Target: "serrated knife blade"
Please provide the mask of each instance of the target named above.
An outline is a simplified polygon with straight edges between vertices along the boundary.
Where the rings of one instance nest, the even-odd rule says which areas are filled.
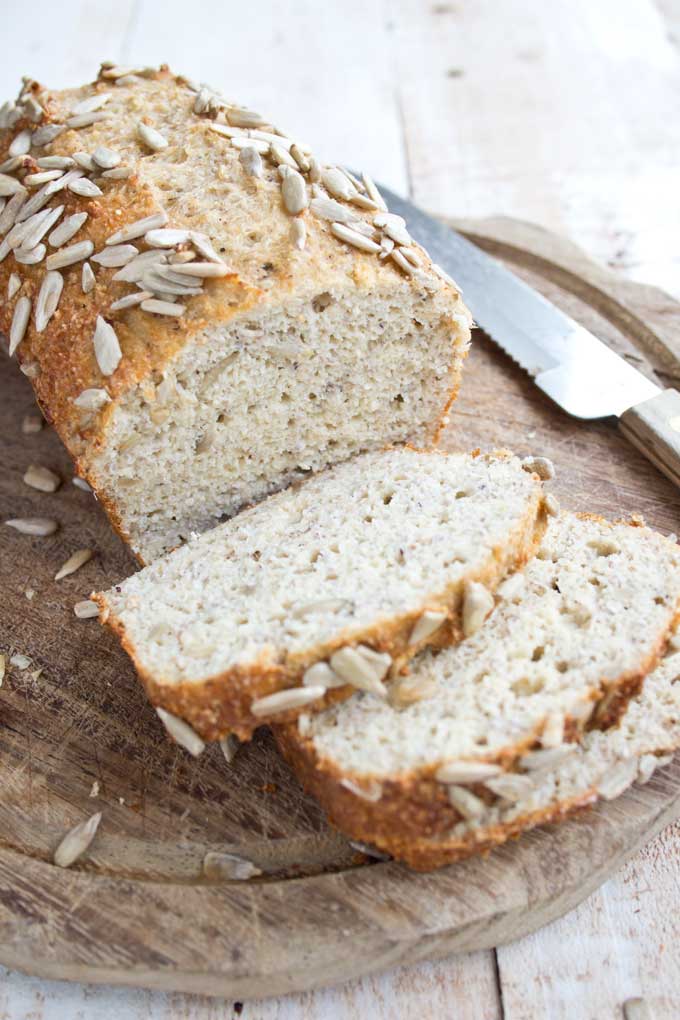
[[[410,233],[428,252],[431,258],[456,280],[477,324],[524,369],[530,374],[540,388],[569,414],[583,419],[617,416],[622,431],[644,454],[675,482],[680,485],[680,394],[673,389],[662,390],[591,333],[478,247],[444,224],[388,190],[382,189],[391,212],[404,216]]]

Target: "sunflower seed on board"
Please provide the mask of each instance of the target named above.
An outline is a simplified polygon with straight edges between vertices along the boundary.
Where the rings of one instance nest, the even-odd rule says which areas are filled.
[[[115,168],[121,163],[122,157],[119,153],[103,145],[98,145],[92,154],[93,161],[97,166],[103,170],[109,170]]]
[[[39,244],[30,249],[21,248],[14,251],[14,257],[16,262],[27,265],[34,265],[38,264],[45,258],[46,248],[44,244]]]
[[[24,177],[22,182],[25,187],[37,187],[56,179],[60,178],[63,174],[63,170],[57,169],[51,169],[29,174]]]
[[[54,576],[54,580],[58,581],[74,573],[94,556],[93,550],[89,549],[82,549],[73,553],[66,561]]]
[[[8,156],[13,157],[23,155],[29,153],[31,146],[32,133],[29,129],[25,129],[17,134],[11,143],[8,149]]]
[[[227,763],[230,764],[234,761],[241,745],[241,743],[235,734],[230,733],[220,739],[219,744],[221,750]]]
[[[373,201],[379,209],[386,212],[388,211],[388,207],[373,180],[367,173],[362,173],[362,180],[367,194]]]
[[[493,793],[504,800],[511,802],[515,802],[530,794],[533,789],[533,783],[529,776],[513,773],[507,773],[485,781],[484,785]]]
[[[152,291],[138,291],[124,296],[111,304],[110,309],[111,312],[124,310],[128,308],[136,306],[153,297]]]
[[[205,744],[201,737],[183,720],[160,707],[156,707],[156,712],[167,731],[174,741],[184,748],[194,757],[199,757],[205,749]]]
[[[86,599],[75,604],[73,608],[75,616],[80,619],[96,618],[99,614],[99,610],[97,604],[88,599]]]
[[[83,491],[89,493],[93,492],[92,488],[84,478],[75,475],[72,479],[72,484]]]
[[[47,271],[44,276],[35,304],[34,313],[34,320],[36,332],[41,333],[46,327],[57,308],[63,288],[63,278],[60,272],[54,271]]]
[[[46,493],[53,493],[59,488],[61,481],[59,476],[47,468],[39,465],[30,465],[24,474],[23,479],[24,483],[30,487]]]
[[[53,856],[54,864],[62,868],[68,868],[89,848],[93,841],[102,818],[102,812],[97,812],[88,819],[71,829],[60,842]]]
[[[289,174],[283,179],[281,186],[282,196],[284,205],[287,211],[291,215],[296,215],[304,210],[309,205],[309,197],[304,179],[300,173],[296,170],[291,170]]]
[[[325,693],[325,688],[321,686],[292,688],[276,692],[253,701],[250,709],[252,714],[258,718],[302,707],[323,697]]]
[[[302,682],[304,687],[322,687],[325,689],[330,689],[345,686],[346,682],[326,663],[320,662],[313,665],[306,670],[303,676]]]
[[[330,659],[330,667],[344,681],[360,690],[368,691],[382,698],[386,698],[387,692],[382,681],[391,666],[392,661],[389,655],[375,652],[366,646],[359,645],[355,648],[348,646],[340,649],[333,653]]]
[[[469,821],[481,818],[486,813],[486,806],[483,800],[468,790],[463,787],[453,785],[447,788],[447,792],[449,801],[462,817]]]
[[[107,246],[101,251],[91,257],[91,261],[107,268],[116,268],[121,267],[127,264],[135,257],[139,254],[138,250],[134,245],[128,244]]]
[[[31,141],[32,146],[39,148],[51,143],[65,130],[65,125],[61,124],[47,124],[36,129],[33,133]]]
[[[106,245],[115,245],[127,242],[143,236],[151,231],[164,226],[168,220],[167,213],[163,210],[138,220],[120,229],[110,236],[106,241]]]
[[[100,175],[105,179],[120,180],[132,177],[135,171],[133,167],[126,165],[122,165],[111,169],[106,170]]]
[[[380,246],[373,241],[357,231],[339,222],[333,222],[331,225],[331,232],[340,240],[354,247],[367,252],[376,253],[380,252]]]
[[[85,262],[82,267],[81,280],[81,287],[84,294],[89,294],[94,289],[96,282],[95,276],[89,262]]]
[[[48,270],[60,269],[71,265],[88,258],[94,250],[94,245],[92,241],[86,240],[77,243],[52,254],[47,257],[46,266]]]
[[[160,151],[168,147],[168,141],[160,132],[151,126],[140,121],[137,125],[137,133],[138,137],[146,146],[154,151]]]
[[[619,762],[607,771],[596,783],[597,793],[606,800],[611,800],[617,797],[636,781],[638,774],[638,758],[629,758]]]
[[[229,267],[223,263],[207,262],[198,262],[192,261],[185,264],[173,264],[172,269],[172,273],[181,277],[192,278],[217,278],[222,277],[230,273]]]
[[[73,402],[75,406],[82,410],[93,411],[97,411],[110,402],[110,397],[106,390],[102,388],[90,388],[83,391],[75,398]]]
[[[416,644],[428,638],[440,628],[447,618],[448,614],[446,610],[425,610],[415,624],[411,632],[409,639],[409,644]]]
[[[81,197],[92,198],[102,196],[104,192],[92,181],[84,177],[73,181],[68,185],[68,189],[73,193]]]
[[[78,151],[73,154],[74,161],[84,170],[88,172],[96,172],[97,168],[92,156],[88,153],[83,151]]]
[[[14,311],[9,334],[9,357],[13,355],[24,337],[28,324],[31,311],[31,301],[28,297],[24,296],[18,299]]]
[[[547,481],[552,480],[555,476],[555,470],[553,462],[547,458],[543,457],[526,457],[521,461],[521,465],[524,470],[536,474],[543,481]]]
[[[184,306],[180,304],[174,304],[166,300],[152,299],[147,299],[141,303],[142,310],[155,314],[176,317],[181,317],[186,310]]]
[[[211,851],[205,854],[203,861],[203,874],[207,879],[215,881],[245,881],[263,874],[261,870],[250,861],[235,854]]]
[[[17,194],[21,194],[25,195],[26,190],[19,180],[4,174],[0,174],[0,196],[7,197]]]
[[[50,234],[48,238],[48,242],[51,247],[56,248],[60,247],[72,238],[83,225],[88,218],[88,212],[81,212],[66,217]]]
[[[307,232],[306,225],[303,219],[297,218],[292,221],[290,232],[290,237],[295,248],[301,251],[304,250],[306,244]]]
[[[356,190],[344,173],[338,167],[331,167],[321,170],[321,180],[328,191],[334,198],[341,199],[348,201],[352,196]]]
[[[459,760],[449,762],[439,767],[435,775],[437,781],[444,784],[469,784],[483,782],[502,774],[503,770],[499,765],[480,761]]]
[[[122,355],[118,339],[114,329],[100,314],[97,318],[93,339],[95,359],[102,374],[106,376],[112,375],[119,365]]]
[[[227,121],[231,126],[247,128],[255,128],[268,123],[264,117],[255,112],[243,107],[229,107],[226,112]]]
[[[80,114],[70,117],[66,120],[66,126],[71,129],[81,129],[106,120],[108,116],[106,112],[92,112]]]
[[[150,230],[144,235],[144,239],[147,244],[153,247],[166,248],[172,248],[190,241],[191,237],[191,231],[184,229],[160,228]]]
[[[262,178],[263,172],[263,164],[261,156],[257,149],[253,146],[247,146],[239,151],[239,161],[245,172],[250,176],[258,178]]]
[[[378,781],[369,781],[368,785],[363,786],[347,778],[340,780],[339,785],[343,787],[353,794],[361,799],[374,803],[381,799],[383,791],[382,786]]]
[[[6,520],[5,524],[23,534],[31,536],[44,537],[51,535],[57,531],[58,527],[58,523],[54,520],[43,518],[19,518]]]
[[[465,586],[462,614],[462,627],[464,636],[469,637],[478,631],[494,607],[494,598],[485,586],[478,582],[468,581]]]
[[[91,113],[98,110],[105,105],[110,99],[113,93],[107,92],[102,92],[95,94],[80,101],[72,108],[71,113],[73,116]]]
[[[520,763],[521,767],[531,772],[553,767],[565,759],[578,751],[578,745],[572,744],[564,744],[558,747],[543,749],[528,752],[520,758]]]

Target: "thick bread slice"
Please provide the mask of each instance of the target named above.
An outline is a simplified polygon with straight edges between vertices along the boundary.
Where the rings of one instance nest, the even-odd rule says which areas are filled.
[[[424,645],[441,646],[458,641],[470,621],[470,606],[480,595],[492,603],[489,591],[532,556],[545,528],[545,509],[541,482],[506,451],[485,455],[446,454],[397,448],[359,457],[268,499],[161,559],[97,598],[103,619],[117,633],[136,666],[152,702],[189,722],[204,738],[214,739],[231,730],[245,737],[262,722],[295,718],[304,702],[320,708],[362,686],[384,693],[383,679]]]
[[[565,514],[550,524],[537,558],[519,575],[499,587],[500,603],[479,632],[455,648],[421,654],[412,664],[412,673],[391,688],[389,705],[364,692],[315,716],[302,715],[296,724],[275,728],[281,747],[310,791],[315,794],[339,829],[417,863],[409,848],[448,833],[477,806],[468,794],[485,796],[481,780],[516,777],[567,757],[585,725],[601,728],[615,722],[663,651],[677,617],[680,594],[680,547],[645,527],[609,523],[591,516]]]
[[[401,218],[387,215],[372,180],[352,180],[339,168],[318,165],[306,144],[284,136],[269,120],[163,69],[126,70],[103,65],[96,81],[77,89],[51,91],[26,78],[17,102],[0,108],[0,327],[33,384],[39,402],[121,534],[144,563],[284,485],[361,452],[404,441],[425,447],[436,440],[458,388],[472,322],[454,284],[411,239]]]

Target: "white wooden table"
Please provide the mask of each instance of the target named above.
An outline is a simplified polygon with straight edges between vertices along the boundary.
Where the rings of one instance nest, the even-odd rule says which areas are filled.
[[[162,62],[217,87],[314,142],[318,155],[367,169],[375,178],[436,212],[459,217],[504,214],[533,221],[570,236],[591,254],[633,278],[658,284],[680,297],[680,116],[680,0],[487,0],[440,2],[420,0],[246,0],[36,0],[5,5],[1,32],[0,97],[13,95],[23,73],[58,87],[92,79],[101,59],[143,63]],[[680,1016],[680,824],[670,828],[576,911],[536,934],[504,948],[361,980],[338,989],[242,1005],[194,997],[37,981],[0,968],[0,1020],[213,1020],[241,1016],[244,1020],[446,1018],[485,1020],[549,1017],[554,1020],[621,1020],[624,1001],[643,996],[647,1012],[629,1011],[629,1020],[669,1020]]]

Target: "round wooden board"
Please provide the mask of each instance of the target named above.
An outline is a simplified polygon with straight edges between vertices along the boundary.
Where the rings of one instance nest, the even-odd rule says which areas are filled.
[[[1,517],[53,515],[62,525],[56,536],[35,540],[0,527],[1,614],[0,651],[26,653],[33,661],[27,669],[9,668],[0,696],[0,963],[40,976],[194,991],[242,999],[316,987],[399,964],[495,945],[532,931],[575,906],[664,825],[680,814],[680,764],[675,763],[617,801],[588,811],[559,827],[541,828],[490,855],[422,876],[396,864],[369,862],[329,828],[317,806],[302,791],[262,731],[229,768],[215,746],[196,761],[167,741],[123,651],[95,621],[77,621],[71,607],[94,588],[106,587],[134,569],[134,563],[89,495],[70,484],[70,462],[52,431],[22,436],[21,418],[34,409],[29,383],[5,363],[0,381],[0,415],[4,469],[0,478]],[[680,521],[680,494],[606,423],[584,424],[561,414],[502,353],[478,333],[445,443],[451,448],[506,446],[552,457],[560,469],[553,488],[564,505],[618,517],[637,511],[663,531],[675,531]],[[459,224],[473,238],[665,385],[680,383],[680,306],[653,288],[632,285],[593,265],[569,244],[516,221]],[[67,872],[51,865],[51,853],[64,831],[98,809],[105,816],[91,852]],[[261,880],[210,884],[200,876],[204,852],[229,847],[254,861],[265,872]],[[65,483],[55,495],[43,495],[22,484],[22,473],[31,461],[58,469]],[[97,557],[73,576],[55,584],[53,574],[74,549],[96,548]]]

